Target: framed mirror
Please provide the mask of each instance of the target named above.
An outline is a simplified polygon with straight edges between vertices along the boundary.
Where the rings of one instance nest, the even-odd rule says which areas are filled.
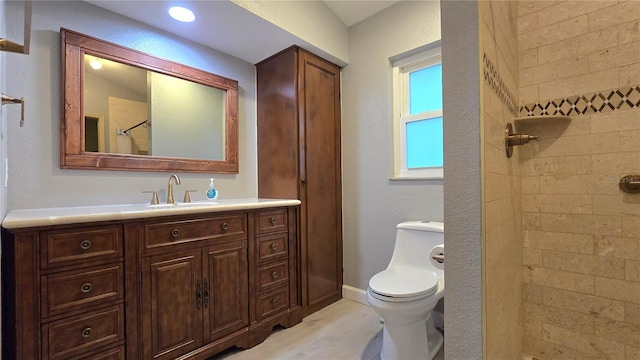
[[[233,80],[65,29],[61,29],[62,75],[61,132],[61,168],[142,171],[221,173],[238,173],[238,82]]]

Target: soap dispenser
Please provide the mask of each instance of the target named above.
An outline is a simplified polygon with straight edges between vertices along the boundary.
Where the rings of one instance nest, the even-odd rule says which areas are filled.
[[[217,200],[219,193],[216,188],[214,181],[215,180],[214,178],[210,178],[210,181],[209,186],[206,193],[208,200]]]

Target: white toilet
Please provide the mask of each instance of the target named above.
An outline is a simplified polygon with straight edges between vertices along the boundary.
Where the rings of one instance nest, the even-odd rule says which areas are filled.
[[[367,301],[376,312],[384,320],[383,343],[380,356],[381,360],[407,360],[432,359],[442,347],[443,335],[436,330],[432,312],[437,303],[444,295],[444,264],[436,261],[432,257],[439,255],[444,256],[444,224],[440,222],[429,222],[411,221],[398,224],[394,250],[392,257],[387,269],[375,275],[371,278],[367,292]]]

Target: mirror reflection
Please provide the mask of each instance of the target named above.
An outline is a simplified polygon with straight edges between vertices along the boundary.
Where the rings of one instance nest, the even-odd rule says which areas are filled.
[[[207,160],[225,160],[225,119],[226,91],[205,85],[105,59],[94,55],[84,54],[84,152],[127,154],[200,159]]]

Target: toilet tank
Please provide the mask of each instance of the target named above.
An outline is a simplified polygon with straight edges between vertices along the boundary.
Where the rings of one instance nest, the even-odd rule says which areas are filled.
[[[410,221],[398,224],[394,250],[389,266],[407,266],[426,269],[435,271],[439,278],[443,276],[443,270],[435,268],[430,257],[430,253],[434,246],[440,245],[444,245],[444,223],[432,221],[427,222],[415,221]]]

